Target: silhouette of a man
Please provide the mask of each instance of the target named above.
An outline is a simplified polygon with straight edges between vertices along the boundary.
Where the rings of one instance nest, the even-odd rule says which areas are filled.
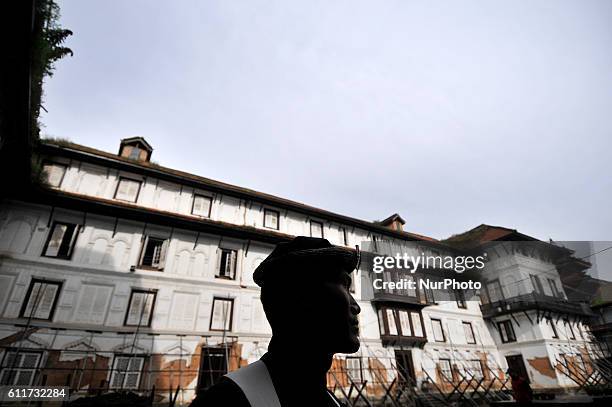
[[[191,407],[214,407],[221,406],[244,407],[343,406],[326,387],[326,375],[331,366],[334,353],[355,353],[359,348],[359,329],[357,316],[360,312],[360,308],[350,293],[351,273],[357,265],[357,254],[349,249],[334,246],[324,239],[299,236],[287,243],[280,243],[254,272],[254,280],[261,288],[261,299],[266,316],[272,328],[272,338],[267,352],[260,360],[227,375],[193,401]]]

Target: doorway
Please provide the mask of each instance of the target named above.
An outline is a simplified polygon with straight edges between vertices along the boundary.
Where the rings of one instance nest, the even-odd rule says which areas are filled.
[[[521,354],[517,355],[506,356],[506,360],[508,365],[508,371],[514,370],[518,372],[518,374],[522,376],[529,382],[529,377]]]
[[[201,358],[198,380],[198,390],[205,390],[218,382],[222,376],[226,374],[228,366],[227,357],[229,350],[224,347],[208,347],[202,347]]]
[[[414,369],[412,355],[410,350],[395,350],[395,356],[397,368],[401,375],[401,380],[405,381],[407,377],[409,381],[416,382],[415,372]]]

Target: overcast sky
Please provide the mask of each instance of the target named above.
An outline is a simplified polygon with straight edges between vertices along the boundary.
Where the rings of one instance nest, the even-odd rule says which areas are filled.
[[[155,147],[152,159],[159,164],[284,197],[365,220],[380,220],[397,211],[405,218],[407,230],[442,239],[484,223],[509,227],[541,239],[572,240],[612,240],[612,159],[612,1],[597,1],[337,1],[99,1],[61,0],[62,25],[75,32],[67,43],[75,55],[59,62],[54,77],[47,81],[43,133],[116,153],[120,138],[141,134]]]

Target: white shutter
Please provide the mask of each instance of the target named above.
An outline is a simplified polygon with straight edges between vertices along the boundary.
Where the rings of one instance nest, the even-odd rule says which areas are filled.
[[[228,300],[220,299],[215,299],[213,303],[213,313],[212,318],[213,318],[211,327],[214,329],[220,329],[231,330],[230,324],[231,320],[232,306],[232,301]]]
[[[136,181],[129,181],[129,200],[133,201],[137,201],[136,200],[140,186],[140,183]]]
[[[387,322],[389,329],[389,334],[392,335],[397,335],[398,333],[396,322],[393,310],[389,309],[386,309]]]
[[[106,311],[110,302],[111,295],[112,291],[112,287],[102,286],[98,286],[95,299],[93,303],[93,307],[91,315],[91,319],[93,323],[100,324],[104,323],[104,320],[106,315]]]
[[[422,337],[423,336],[423,332],[422,328],[420,315],[418,313],[412,312],[411,315],[413,328],[414,332],[413,331],[414,336]]]
[[[222,311],[223,305],[223,301],[218,300],[213,302],[213,309],[212,318],[213,318],[211,326],[214,329],[223,329],[223,309]]]
[[[195,195],[194,198],[193,208],[192,213],[199,216],[205,216],[205,217],[209,216],[210,210],[211,199],[207,197]]]
[[[196,294],[180,293],[175,293],[171,310],[170,319],[170,328],[177,328],[189,330],[193,329],[195,321],[198,302],[198,297]]]
[[[126,179],[120,179],[119,183],[115,197],[118,199],[128,201],[132,201],[132,202],[136,201],[137,196],[141,183],[137,181]]]
[[[444,341],[444,337],[442,325],[441,321],[433,319],[431,320],[434,337],[435,341]]]
[[[53,257],[57,256],[65,233],[67,229],[67,225],[61,224],[54,224],[51,237],[49,241],[44,255]]]
[[[91,313],[93,306],[96,294],[96,287],[91,285],[83,285],[81,289],[81,293],[75,314],[75,322],[89,323],[93,323],[93,321],[90,321]]]
[[[202,198],[198,196],[194,196],[193,209],[193,214],[200,215],[202,214],[203,210],[202,205],[203,207],[203,200]]]
[[[112,287],[92,285],[82,285],[81,293],[75,314],[75,322],[78,322],[94,324],[100,324],[104,323],[104,320],[109,303],[112,289]]]
[[[36,282],[33,286],[29,296],[27,300],[28,301],[25,310],[24,308],[23,316],[27,318],[28,318],[35,315],[32,314],[34,306],[37,301],[37,299],[39,295],[38,293],[40,289],[41,288],[40,283]]]
[[[165,239],[167,240],[164,240],[159,250],[160,250],[159,257],[158,265],[157,266],[160,270],[164,268],[165,266],[167,256],[167,252],[169,244],[169,239]]]
[[[473,331],[474,327],[469,323],[463,323],[464,332],[467,344],[468,343],[475,343],[475,335]]]
[[[143,298],[144,300],[142,305],[143,307],[142,318],[140,323],[144,326],[148,326],[151,318],[151,312],[153,305],[154,299],[154,295],[151,293],[145,293]]]
[[[404,310],[400,310],[399,313],[400,321],[400,325],[403,337],[404,336],[412,336],[412,331],[410,325],[410,317],[408,312]]]
[[[236,264],[237,253],[235,250],[231,250],[229,253],[228,257],[226,275],[227,276],[231,278],[235,278],[235,274]]]
[[[44,319],[49,319],[50,317],[54,302],[57,294],[58,286],[54,284],[41,283],[37,282],[32,289],[24,315],[25,317],[29,317],[34,307],[36,307],[32,315],[33,318]]]
[[[139,385],[141,371],[144,363],[144,358],[140,357],[131,357],[129,361],[129,368],[126,374],[125,382],[123,387],[126,389],[138,389]]]
[[[133,292],[131,302],[128,311],[128,316],[126,322],[129,325],[138,325],[141,318],[141,313],[143,309],[143,301],[145,297],[145,293],[137,292]],[[144,315],[143,320],[144,322]]]
[[[139,264],[142,265],[144,264],[144,259],[148,244],[149,236],[144,236],[143,240],[143,244],[141,248],[140,258],[139,260]]]
[[[116,196],[117,199],[126,200],[128,195],[128,186],[126,180],[120,179],[117,191]]]
[[[126,370],[127,370],[129,359],[128,357],[120,356],[116,356],[113,369],[113,375],[110,382],[110,388],[121,388],[123,385]]]

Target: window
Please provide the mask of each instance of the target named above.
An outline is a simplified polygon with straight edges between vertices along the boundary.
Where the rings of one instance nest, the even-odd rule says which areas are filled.
[[[559,290],[558,288],[555,280],[549,278],[548,281],[551,291],[552,295],[555,297],[559,298],[563,298],[563,296]]]
[[[116,355],[113,364],[113,368],[110,380],[109,387],[115,389],[139,389],[141,375],[144,365],[144,357],[135,355]]]
[[[477,360],[470,360],[466,361],[466,372],[472,375],[475,379],[479,380],[483,378],[484,376],[483,372],[483,368],[481,360],[475,359]]]
[[[150,327],[153,313],[156,296],[156,291],[132,290],[126,315],[124,325],[127,326],[137,326]]]
[[[49,235],[43,252],[43,256],[48,257],[52,257],[64,259],[70,259],[76,241],[77,233],[77,225],[68,223],[58,222],[54,222]]]
[[[504,299],[502,288],[500,283],[499,280],[494,280],[492,281],[487,283],[487,290],[490,302],[493,303],[500,301]]]
[[[425,295],[425,299],[426,303],[431,304],[435,304],[435,299],[434,290],[430,288],[425,288],[423,291]],[[427,280],[432,281],[431,277]]]
[[[141,185],[142,182],[126,178],[120,177],[115,194],[114,198],[120,200],[131,202],[136,202],[138,197]]]
[[[341,241],[343,245],[348,246],[348,234],[346,228],[342,227],[340,227],[340,235]]]
[[[422,324],[422,320],[420,314],[416,312],[411,312],[411,316],[413,332],[414,336],[419,337],[423,337],[424,335]]]
[[[533,287],[534,293],[539,294],[544,294],[543,286],[542,285],[539,276],[535,275],[530,275],[531,282]]]
[[[443,377],[446,381],[452,382],[453,378],[452,369],[450,359],[439,359],[438,365],[441,373]]]
[[[213,302],[210,326],[210,331],[231,331],[232,322],[233,304],[233,299],[224,299],[214,297]]]
[[[498,322],[498,328],[502,342],[503,343],[514,342],[517,340],[516,339],[512,324],[510,320],[506,320]]]
[[[466,339],[467,344],[476,344],[476,341],[472,325],[470,322],[462,322],[463,327]]]
[[[455,293],[456,302],[458,307],[458,308],[467,309],[467,305],[464,292],[460,290],[456,290]]]
[[[363,372],[361,358],[359,357],[354,357],[346,356],[346,367],[347,373],[349,377],[353,382],[358,383],[363,383]]]
[[[265,209],[264,212],[264,227],[278,230],[279,228],[279,212],[274,210],[269,209]]]
[[[442,327],[442,323],[440,319],[437,319],[431,318],[432,326],[433,330],[434,340],[437,342],[445,342],[445,337],[444,332]]]
[[[310,236],[313,237],[322,238],[324,237],[323,232],[323,225],[322,223],[317,221],[311,220],[310,223]]]
[[[236,264],[237,258],[237,251],[230,249],[220,249],[221,252],[218,272],[214,277],[220,278],[231,279],[235,279]]]
[[[43,172],[46,178],[47,184],[52,187],[58,188],[60,187],[66,172],[67,166],[62,164],[52,163],[44,163],[43,166]]]
[[[398,331],[394,311],[391,309],[386,309],[386,316],[388,328],[388,333],[391,335],[398,335]]]
[[[53,282],[36,279],[32,279],[27,293],[26,298],[21,310],[21,317],[45,320],[52,320],[62,283],[58,282]]]
[[[10,350],[8,350],[3,359],[2,368],[0,374],[0,385],[29,386],[33,384],[42,355],[41,353],[37,352]]]
[[[136,146],[133,146],[129,154],[128,158],[135,160],[138,160],[140,156],[141,149]]]
[[[410,316],[408,312],[408,311],[403,310],[399,310],[399,315],[400,325],[401,331],[403,336],[412,336],[412,332],[410,320]]]
[[[147,268],[156,269],[160,270],[164,268],[168,244],[168,240],[150,236],[146,236],[141,255],[140,266]]]
[[[200,367],[198,378],[198,388],[204,390],[217,383],[227,372],[227,358],[230,351],[224,347],[202,347]]]
[[[417,312],[410,312],[406,310],[400,310],[388,308],[383,308],[378,311],[379,321],[382,335],[398,335],[408,337],[423,337],[423,332],[421,318],[420,314]]]
[[[199,195],[195,194],[193,198],[191,214],[204,217],[210,217],[210,215],[212,204],[212,198],[207,196]]]

